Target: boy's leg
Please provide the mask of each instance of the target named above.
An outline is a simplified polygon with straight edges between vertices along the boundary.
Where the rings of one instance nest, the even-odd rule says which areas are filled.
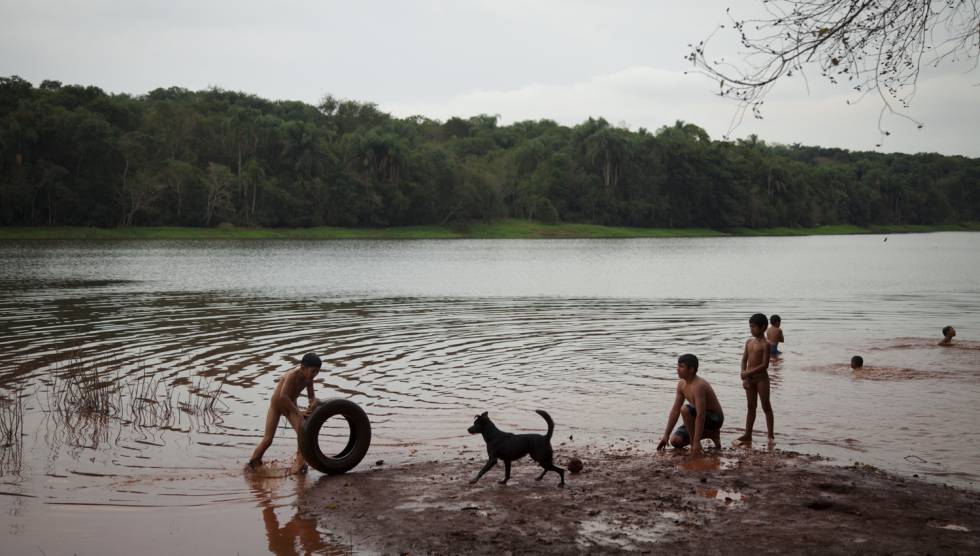
[[[289,413],[286,417],[292,427],[297,435],[297,440],[301,433],[303,421],[303,415],[299,413]],[[297,448],[297,451],[294,464],[291,469],[291,473],[296,473],[304,470],[306,463],[302,454]]]
[[[746,418],[745,433],[735,441],[738,443],[747,443],[751,442],[756,413],[758,392],[757,387],[750,379],[743,382],[747,398],[747,411]]]
[[[712,431],[706,430],[704,436],[712,441],[716,450],[721,450],[720,435],[720,430],[716,430]]]
[[[675,431],[671,438],[671,445],[679,449],[688,446],[694,430],[695,420],[691,413],[688,405],[684,405],[680,412],[684,425],[682,431],[680,428]]]
[[[763,410],[766,417],[768,433],[768,437],[770,440],[774,439],[774,417],[770,401],[770,384],[769,380],[763,380],[758,385],[758,392],[762,407]]]
[[[721,420],[721,422],[713,423],[710,429],[706,421],[704,433],[705,438],[711,439],[716,449],[721,450],[720,435],[720,429],[724,420]],[[709,417],[710,419],[712,414],[709,411]]]
[[[278,410],[274,405],[270,404],[266,421],[264,434],[262,439],[254,451],[249,461],[248,466],[254,468],[261,464],[262,457],[272,443],[279,422],[280,414]]]

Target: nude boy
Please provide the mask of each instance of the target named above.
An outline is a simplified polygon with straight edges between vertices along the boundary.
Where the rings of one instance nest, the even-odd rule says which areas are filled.
[[[767,423],[769,441],[774,440],[774,421],[772,408],[770,402],[770,384],[768,370],[770,359],[770,347],[764,336],[768,323],[765,315],[756,313],[749,320],[752,337],[746,342],[741,362],[741,376],[747,397],[747,409],[745,433],[736,440],[736,444],[751,444],[753,429],[756,414],[757,400],[761,400]]]
[[[303,413],[295,403],[299,395],[305,389],[309,399],[307,411],[316,405],[316,399],[314,395],[314,379],[319,372],[322,365],[320,358],[311,352],[302,357],[301,365],[288,371],[278,383],[271,398],[266,420],[264,436],[254,451],[248,463],[249,468],[254,469],[261,465],[263,455],[272,443],[280,418],[285,417],[299,436],[303,420]],[[295,462],[290,471],[294,473],[305,471],[306,465],[302,454],[297,450]]]
[[[766,338],[770,348],[770,356],[777,356],[781,353],[778,349],[778,344],[785,342],[782,329],[781,328],[781,317],[778,315],[771,315],[769,319],[769,326],[765,333]]]
[[[679,380],[677,384],[675,401],[669,415],[666,429],[657,447],[658,452],[666,447],[669,435],[671,445],[678,449],[691,445],[690,456],[695,457],[702,455],[700,440],[707,437],[713,441],[716,448],[720,450],[720,429],[724,421],[723,411],[711,386],[707,381],[697,376],[699,362],[696,356],[688,353],[678,357],[677,372]],[[683,424],[671,435],[671,431],[679,417],[683,418]],[[684,405],[685,399],[689,404]]]

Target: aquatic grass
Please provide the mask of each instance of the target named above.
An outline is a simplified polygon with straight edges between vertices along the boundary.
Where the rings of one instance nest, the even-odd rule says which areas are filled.
[[[43,407],[46,415],[57,416],[57,423],[68,433],[64,441],[73,446],[94,448],[110,439],[109,429],[113,423],[138,429],[171,429],[182,420],[180,416],[185,413],[191,417],[190,430],[195,428],[204,429],[222,421],[222,413],[229,408],[223,400],[225,381],[188,373],[188,378],[169,381],[164,376],[152,372],[143,364],[135,367],[122,365],[109,356],[97,361],[87,360],[77,348],[56,356],[57,360],[63,362],[46,383]]]
[[[173,409],[174,405],[175,387],[165,382],[162,377],[150,373],[143,369],[141,373],[126,385],[129,412],[125,420],[138,428],[162,428],[170,425],[174,416]]]
[[[117,387],[118,378],[108,370],[113,365],[111,359],[101,363],[86,364],[80,352],[76,350],[70,353],[60,372],[55,375],[52,391],[58,407],[62,411],[71,411],[86,415],[114,416],[122,408],[121,390]]]
[[[0,449],[5,449],[13,447],[20,442],[23,432],[23,405],[21,393],[19,390],[4,395],[0,395]]]
[[[204,429],[222,421],[221,414],[229,408],[222,398],[225,382],[197,375],[181,381],[187,388],[180,392],[176,383],[166,382],[163,377],[149,373],[144,368],[141,374],[127,384],[128,413],[120,416],[123,420],[137,428],[172,428],[180,419],[181,413],[189,415],[200,428]]]
[[[228,407],[221,398],[225,384],[223,380],[214,388],[216,379],[197,376],[194,388],[189,392],[195,397],[192,406],[197,413],[212,413],[217,411],[217,404],[220,403],[227,409]]]
[[[0,395],[0,476],[19,474],[22,465],[23,447],[23,416],[24,412],[22,391],[17,390]]]
[[[54,367],[45,382],[49,411],[65,414],[74,413],[85,415],[110,415],[116,411],[119,406],[113,382],[106,369],[98,365],[86,363],[80,350],[74,349],[47,357],[48,363]]]

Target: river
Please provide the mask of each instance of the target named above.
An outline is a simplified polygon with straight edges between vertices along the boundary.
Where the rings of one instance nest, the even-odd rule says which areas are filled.
[[[651,451],[663,430],[676,382],[676,358],[681,353],[696,353],[727,414],[721,441],[732,441],[744,426],[745,398],[737,372],[751,313],[781,314],[786,342],[771,369],[777,448],[821,454],[837,465],[862,462],[904,475],[976,489],[980,462],[980,236],[976,233],[805,237],[565,240],[303,241],[0,241],[0,427],[19,426],[0,452],[0,527],[11,553],[134,551],[154,542],[159,552],[277,552],[272,529],[303,526],[290,501],[317,478],[244,478],[241,468],[261,435],[267,400],[279,376],[310,350],[325,360],[317,385],[318,397],[348,397],[364,407],[371,419],[375,437],[363,467],[481,454],[483,442],[465,433],[475,414],[486,410],[504,430],[543,431],[544,423],[532,410],[545,408],[555,420],[559,463],[578,446],[642,440]],[[267,457],[287,462],[296,444],[284,425]],[[936,347],[945,324],[959,331],[952,347]],[[847,366],[851,355],[863,355],[866,370],[855,375]],[[755,434],[766,434],[760,409]]]

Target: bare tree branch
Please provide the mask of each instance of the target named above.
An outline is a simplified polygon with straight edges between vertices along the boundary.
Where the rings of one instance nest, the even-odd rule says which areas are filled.
[[[761,0],[768,16],[758,19],[737,19],[728,10],[731,26],[720,26],[706,40],[694,45],[688,57],[698,71],[718,81],[721,95],[738,101],[739,106],[728,132],[740,124],[747,110],[761,120],[764,100],[776,82],[797,73],[806,79],[805,68],[815,66],[823,77],[833,84],[846,84],[861,97],[875,92],[883,104],[878,127],[883,136],[890,134],[882,128],[882,117],[889,112],[923,126],[904,112],[912,102],[923,63],[934,66],[971,60],[975,70],[980,50],[980,0]],[[721,29],[733,29],[746,51],[737,63],[710,57],[706,48]]]

